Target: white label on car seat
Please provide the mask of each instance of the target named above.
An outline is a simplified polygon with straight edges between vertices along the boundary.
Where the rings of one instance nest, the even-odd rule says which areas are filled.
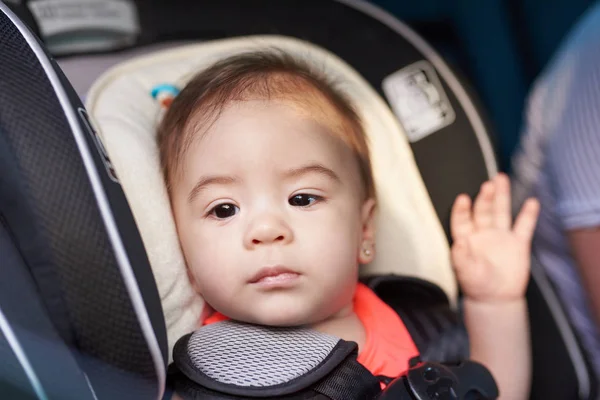
[[[431,64],[424,60],[410,65],[390,75],[383,80],[382,85],[384,93],[394,112],[403,127],[410,142],[415,142],[451,124],[455,119],[455,113]]]
[[[136,6],[131,0],[33,0],[28,5],[38,24],[42,36],[46,45],[53,54],[107,50],[113,49],[133,43],[140,30]]]

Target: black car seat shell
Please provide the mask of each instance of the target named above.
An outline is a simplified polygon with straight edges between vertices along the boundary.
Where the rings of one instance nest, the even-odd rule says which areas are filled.
[[[126,392],[130,398],[162,398],[168,355],[167,335],[161,301],[143,242],[121,186],[112,178],[110,160],[78,96],[44,42],[44,34],[26,2],[0,5],[0,161],[0,348],[2,355],[0,386],[27,398],[64,398],[65,390],[75,398],[120,398]],[[425,60],[432,65],[456,116],[454,122],[409,144],[440,224],[447,230],[450,204],[459,192],[476,193],[481,183],[496,172],[491,136],[466,86],[426,42],[402,23],[369,3],[342,1],[281,3],[272,1],[166,2],[132,2],[139,18],[140,32],[123,46],[140,46],[172,40],[205,40],[273,33],[302,39],[331,51],[358,71],[383,99],[389,100],[382,86],[384,78],[407,66]],[[528,295],[531,314],[534,357],[534,377],[532,398],[594,398],[595,381],[580,347],[549,284],[535,267]],[[560,382],[551,377],[562,375]]]

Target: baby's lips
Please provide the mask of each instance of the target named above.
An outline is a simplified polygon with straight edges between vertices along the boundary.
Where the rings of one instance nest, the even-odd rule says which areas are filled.
[[[299,273],[289,268],[282,266],[271,266],[269,267],[265,267],[261,268],[258,272],[251,277],[248,282],[251,283],[256,283],[265,278],[274,277],[279,275],[288,274],[294,274],[299,275]]]

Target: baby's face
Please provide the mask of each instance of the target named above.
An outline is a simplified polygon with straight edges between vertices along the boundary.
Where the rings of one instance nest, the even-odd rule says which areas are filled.
[[[338,136],[308,117],[308,113],[288,103],[272,101],[247,101],[230,105],[202,137],[194,141],[186,155],[182,167],[183,174],[173,187],[172,203],[181,243],[192,281],[197,290],[213,308],[233,319],[267,325],[299,325],[320,322],[351,307],[360,262],[369,261],[362,250],[363,239],[372,234],[371,220],[374,201],[363,199],[358,165],[350,150]]]

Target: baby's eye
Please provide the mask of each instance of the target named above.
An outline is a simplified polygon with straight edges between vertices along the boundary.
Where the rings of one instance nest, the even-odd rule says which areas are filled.
[[[311,205],[318,201],[322,200],[322,197],[314,195],[306,194],[297,194],[289,199],[288,201],[290,205],[298,207],[306,207]]]
[[[230,203],[224,203],[216,206],[209,212],[209,214],[219,219],[224,219],[229,218],[235,215],[240,209],[234,205]]]

